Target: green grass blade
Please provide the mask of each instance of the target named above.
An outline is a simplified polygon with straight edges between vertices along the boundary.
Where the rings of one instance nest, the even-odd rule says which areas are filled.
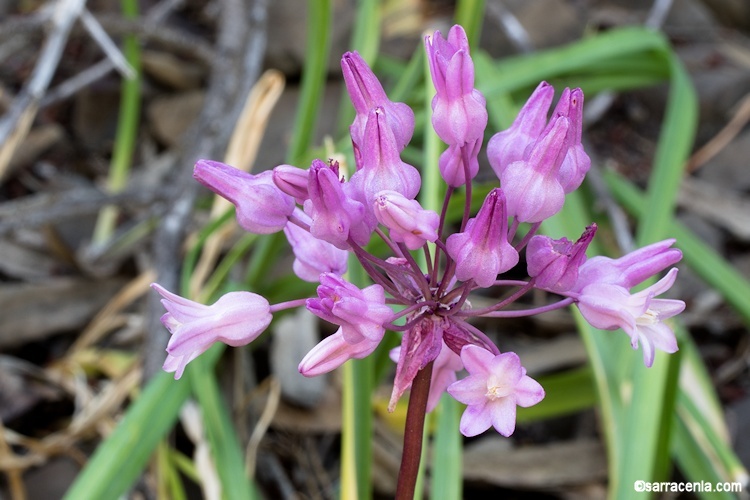
[[[517,423],[529,422],[576,413],[585,409],[595,406],[597,402],[597,398],[592,367],[586,366],[559,373],[535,378],[542,385],[546,394],[544,399],[536,405],[526,408],[519,407],[517,411]]]
[[[471,48],[474,49],[478,47],[481,34],[482,23],[484,19],[485,0],[459,0],[456,5],[455,20],[456,24],[460,24],[465,30]],[[447,32],[442,35],[447,37]]]
[[[341,469],[341,487],[340,498],[344,500],[366,500],[372,498],[372,480],[371,476],[373,427],[372,397],[374,385],[374,359],[370,356],[360,360],[353,359],[346,362],[343,366]],[[364,272],[357,262],[355,256],[350,256],[350,265],[346,277],[352,283],[358,286],[364,286],[366,278]]]
[[[549,80],[561,76],[586,73],[598,73],[596,68],[611,61],[619,61],[622,57],[630,58],[637,53],[644,61],[644,68],[650,68],[653,63],[645,60],[659,57],[659,53],[667,47],[665,39],[659,34],[653,31],[637,27],[628,27],[608,31],[562,47],[519,57],[505,59],[495,64],[496,74],[502,77],[483,81],[478,87],[489,100],[498,94],[534,87],[542,80]],[[608,72],[612,66],[606,66]]]
[[[677,193],[683,173],[683,168],[690,154],[697,126],[697,96],[689,77],[681,63],[671,51],[665,51],[665,57],[669,65],[671,74],[669,95],[648,187],[645,211],[650,215],[640,219],[637,236],[637,240],[640,245],[646,245],[666,237],[670,234]]]
[[[462,436],[458,430],[461,415],[465,407],[445,393],[432,417],[436,424],[433,446],[433,456],[431,464],[430,497],[434,499],[462,499]]]
[[[133,77],[123,80],[121,87],[121,99],[119,105],[117,128],[107,187],[111,192],[118,192],[124,189],[127,183],[137,140],[141,100],[141,58],[139,42],[136,36],[131,34],[124,37],[123,45],[123,53],[127,61],[136,73]],[[109,239],[115,227],[119,211],[116,206],[107,206],[102,209],[97,220],[92,239],[95,244],[103,244]],[[125,18],[133,20],[138,18],[138,0],[122,0],[122,11]]]
[[[326,79],[328,57],[330,50],[332,27],[332,7],[331,0],[310,0],[307,4],[308,12],[307,35],[307,48],[301,86],[300,98],[291,142],[287,155],[287,163],[294,164],[304,161],[308,150],[312,144],[316,122],[322,100],[323,90]]]
[[[64,498],[71,500],[95,500],[119,497],[127,492],[142,473],[158,443],[172,428],[176,420],[180,409],[190,392],[190,387],[187,380],[174,381],[172,374],[159,373],[151,381],[144,390],[128,409],[125,416],[112,433],[98,448],[66,494]]]
[[[229,500],[248,500],[256,498],[254,490],[246,473],[244,459],[244,454],[239,445],[240,441],[237,436],[226,404],[221,395],[213,370],[213,364],[204,356],[200,356],[190,363],[195,366],[189,373],[190,384],[200,406],[205,430],[210,444],[215,466],[221,483],[222,491],[222,498]],[[225,344],[217,343],[211,349],[221,353],[225,348]]]

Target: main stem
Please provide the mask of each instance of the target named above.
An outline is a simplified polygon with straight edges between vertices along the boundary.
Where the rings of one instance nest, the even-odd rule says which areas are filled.
[[[427,403],[433,367],[432,361],[427,366],[418,372],[412,383],[410,394],[405,426],[403,451],[396,492],[396,500],[413,500],[422,451],[422,444]]]

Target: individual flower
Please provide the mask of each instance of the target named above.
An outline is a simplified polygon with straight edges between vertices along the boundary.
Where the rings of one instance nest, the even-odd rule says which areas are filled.
[[[586,260],[586,249],[596,233],[597,226],[593,224],[587,228],[579,239],[574,243],[565,238],[555,240],[545,235],[535,235],[530,239],[526,250],[528,275],[535,278],[535,287],[550,290],[556,292],[564,292],[571,289],[577,283],[579,266]]]
[[[449,236],[446,242],[448,253],[456,263],[456,277],[460,280],[465,281],[472,279],[481,287],[489,287],[494,283],[499,273],[509,270],[517,264],[519,259],[518,253],[507,240],[508,224],[505,207],[505,198],[501,189],[495,188],[487,196],[476,217],[468,221],[465,231]]]
[[[390,101],[377,78],[362,57],[356,52],[346,52],[342,57],[341,64],[345,84],[356,112],[356,116],[350,130],[353,142],[358,149],[364,148],[366,125],[370,111],[378,107],[385,109],[385,115],[389,127],[393,133],[398,151],[402,151],[411,139],[414,128],[414,114],[410,107],[403,103]]]
[[[530,146],[530,152],[525,159],[511,163],[503,171],[500,178],[502,187],[506,196],[508,214],[517,218],[518,222],[541,222],[560,211],[564,203],[565,192],[557,177],[564,153],[565,139],[570,122],[565,116],[556,116],[539,140]]]
[[[457,380],[456,372],[463,370],[463,365],[459,356],[444,344],[440,347],[440,351],[434,361],[426,409],[427,413],[433,411],[437,406],[443,393],[446,391],[447,387]],[[400,357],[401,347],[399,346],[394,348],[390,351],[389,356],[396,363]]]
[[[478,174],[479,168],[478,156],[482,145],[482,137],[474,141],[461,146],[451,145],[442,153],[439,159],[439,168],[442,177],[449,186],[455,187],[459,187],[466,184],[466,174],[468,170],[469,182]]]
[[[678,249],[670,247],[675,243],[675,239],[667,239],[630,252],[617,260],[602,256],[596,256],[586,261],[579,269],[579,277],[573,290],[579,291],[590,284],[595,283],[605,283],[618,285],[628,289],[642,282],[681,260],[682,252]]]
[[[342,327],[342,334],[345,340],[351,344],[356,344],[365,339],[374,340],[382,338],[384,329],[383,324],[393,316],[393,312],[385,303],[384,289],[379,285],[375,284],[361,290],[341,277],[331,273],[322,273],[320,277],[320,285],[317,289],[318,298],[307,299],[306,304],[307,309],[320,318]]]
[[[385,190],[377,193],[374,201],[375,216],[379,222],[389,229],[390,236],[396,242],[402,242],[411,250],[415,250],[423,246],[426,241],[434,242],[438,238],[437,231],[439,223],[439,215],[433,211],[423,209],[418,201],[408,199],[399,193],[394,191]]]
[[[674,333],[663,321],[676,315],[684,310],[685,304],[682,300],[660,299],[654,298],[664,293],[674,284],[678,270],[674,268],[657,283],[641,291],[631,295],[627,289],[616,284],[606,283],[594,283],[585,287],[577,297],[577,305],[584,318],[594,327],[607,330],[623,329],[630,337],[633,349],[637,349],[640,343],[642,347],[644,363],[647,367],[652,366],[656,349],[669,353],[677,352],[678,348]]]
[[[382,339],[383,331],[379,338],[370,339],[364,338],[355,343],[348,342],[342,332],[343,326],[335,333],[325,338],[305,356],[298,366],[299,373],[307,377],[312,377],[327,373],[337,368],[350,359],[361,359],[371,354],[377,347]]]
[[[320,273],[330,273],[342,275],[347,271],[348,251],[340,249],[328,242],[314,237],[310,232],[290,222],[283,230],[292,248],[295,258],[293,265],[293,271],[300,278],[309,282],[318,282]],[[296,208],[295,217],[304,223],[311,224],[311,219],[302,211]]]
[[[349,197],[345,192],[336,170],[319,160],[314,160],[309,172],[308,194],[309,198],[305,203],[305,210],[311,217],[310,233],[315,237],[328,242],[341,249],[349,248],[348,239],[350,236],[358,245],[366,245],[369,240],[370,231],[361,223],[364,217],[364,208],[360,202]]]
[[[280,231],[284,228],[295,207],[294,199],[280,190],[273,182],[273,174],[269,171],[265,171],[257,175],[250,174],[220,162],[207,160],[199,160],[195,166],[193,175],[199,182],[235,205],[238,224],[247,231],[256,234],[268,234]]]
[[[374,228],[377,223],[374,213],[373,204],[377,193],[385,190],[396,191],[408,199],[414,199],[419,191],[421,184],[421,178],[417,169],[401,160],[394,135],[389,125],[384,108],[375,108],[370,112],[366,126],[364,147],[360,150],[362,167],[353,174],[349,182],[351,195],[358,199],[365,207],[368,218],[367,223],[369,227]]]
[[[554,89],[549,83],[543,81],[537,87],[521,109],[513,123],[508,129],[494,134],[488,143],[487,154],[490,164],[499,179],[506,167],[513,162],[524,160],[529,146],[539,138],[547,123],[547,115],[554,96]]]
[[[485,431],[491,426],[502,435],[508,437],[515,431],[516,406],[528,407],[539,403],[545,396],[544,390],[538,382],[526,375],[526,371],[521,364],[518,356],[512,351],[496,355],[478,346],[468,345],[461,350],[461,359],[469,376],[450,385],[447,389],[448,393],[460,402],[468,405],[460,420],[460,430],[463,435],[469,437],[475,436]]]
[[[431,75],[436,89],[436,94],[432,101],[432,123],[436,133],[447,144],[460,146],[469,142],[473,142],[482,137],[488,120],[485,97],[474,87],[474,68],[469,52],[469,46],[465,31],[460,25],[455,25],[450,30],[445,40],[438,30],[431,36],[424,37]]]
[[[272,316],[269,303],[264,297],[250,292],[231,292],[223,296],[211,306],[197,303],[174,294],[154,282],[151,287],[163,297],[161,302],[167,311],[160,320],[172,335],[167,346],[168,356],[163,368],[169,372],[175,372],[175,378],[179,379],[188,363],[204,352],[216,342],[221,342],[234,347],[248,344],[257,338],[271,322]]]

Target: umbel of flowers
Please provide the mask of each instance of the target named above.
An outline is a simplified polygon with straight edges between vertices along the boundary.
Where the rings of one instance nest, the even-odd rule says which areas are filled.
[[[356,52],[345,53],[340,64],[356,115],[350,129],[357,170],[346,180],[335,161],[315,160],[307,170],[284,164],[255,176],[214,161],[198,160],[193,174],[199,182],[234,203],[240,227],[257,235],[284,231],[295,257],[293,270],[300,279],[318,283],[317,296],[272,305],[262,296],[248,292],[230,292],[210,306],[192,302],[153,284],[167,311],[161,320],[171,333],[164,369],[180,377],[188,363],[219,341],[235,347],[250,343],[266,329],[276,311],[303,306],[318,317],[340,327],[300,360],[299,371],[309,377],[332,371],[350,359],[367,357],[377,348],[387,329],[402,333],[401,345],[391,353],[396,365],[391,410],[422,369],[431,374],[426,411],[433,409],[444,391],[467,406],[459,425],[465,436],[477,435],[492,427],[506,437],[514,432],[517,406],[528,407],[544,399],[544,389],[527,374],[517,353],[503,351],[469,321],[473,317],[524,317],[576,304],[584,318],[596,328],[625,331],[633,348],[641,347],[645,364],[651,367],[656,349],[671,353],[678,350],[674,334],[664,321],[685,309],[682,301],[655,298],[671,288],[678,270],[672,267],[658,283],[634,294],[630,289],[682,259],[672,240],[658,242],[617,259],[595,257],[587,260],[585,252],[597,229],[593,224],[574,242],[535,234],[541,223],[561,210],[566,195],[579,187],[591,163],[581,144],[583,95],[580,89],[565,89],[550,115],[555,90],[544,81],[536,88],[509,129],[494,134],[487,144],[488,158],[500,184],[489,192],[476,215],[470,214],[471,188],[487,123],[485,99],[474,86],[474,70],[465,31],[455,25],[444,39],[439,32],[424,41],[436,94],[432,102],[432,125],[447,147],[436,166],[448,186],[441,214],[423,208],[416,199],[421,183],[419,170],[399,157],[414,132],[414,114],[406,104],[391,102],[373,72]],[[539,308],[507,308],[533,288],[558,294],[559,300]],[[466,191],[466,204],[461,222],[454,228],[446,219],[448,203],[457,187]],[[362,289],[343,278],[352,252],[374,284]],[[467,299],[472,292],[493,288],[487,295],[507,297],[489,307],[473,308]],[[507,279],[502,275],[519,264],[519,254],[525,247],[527,280]],[[373,237],[383,239],[392,254],[388,257],[372,255],[365,248]],[[413,251],[424,253],[425,270],[417,264]],[[521,222],[529,225],[523,238],[516,237]]]

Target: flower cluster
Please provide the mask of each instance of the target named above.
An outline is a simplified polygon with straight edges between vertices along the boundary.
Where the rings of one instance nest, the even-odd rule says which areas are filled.
[[[611,330],[620,328],[628,334],[633,348],[642,347],[645,365],[652,366],[655,348],[669,353],[678,350],[672,330],[662,321],[684,310],[683,301],[654,298],[671,287],[678,271],[673,268],[657,284],[632,294],[631,288],[680,261],[681,254],[668,239],[616,259],[585,256],[597,228],[592,224],[576,242],[535,234],[541,222],[560,211],[566,194],[579,187],[591,163],[581,144],[583,95],[580,89],[565,89],[550,116],[554,88],[542,81],[525,104],[511,127],[492,136],[486,146],[490,163],[499,180],[473,218],[470,212],[471,190],[487,122],[485,99],[474,86],[474,70],[466,36],[461,26],[453,26],[445,39],[437,32],[424,40],[436,93],[432,103],[432,126],[447,146],[437,165],[447,185],[442,214],[424,209],[416,198],[422,184],[419,171],[399,156],[414,132],[414,114],[406,104],[390,101],[371,69],[356,52],[344,54],[341,63],[346,85],[357,115],[350,129],[356,169],[347,180],[336,162],[315,160],[308,170],[285,164],[255,176],[214,161],[199,161],[195,167],[195,179],[235,204],[239,226],[258,235],[284,231],[295,257],[293,271],[303,280],[318,282],[317,296],[273,305],[261,296],[246,292],[229,293],[210,307],[194,303],[154,285],[168,311],[161,320],[172,334],[164,369],[179,377],[187,364],[217,340],[234,346],[250,343],[268,326],[275,311],[304,305],[311,313],[340,327],[308,353],[298,366],[305,377],[330,372],[350,359],[367,357],[378,347],[386,330],[402,332],[401,346],[390,353],[397,364],[390,409],[422,370],[433,364],[428,410],[433,408],[444,391],[468,406],[459,425],[466,437],[482,433],[491,426],[506,437],[514,431],[516,407],[534,405],[544,398],[544,389],[527,375],[516,353],[502,351],[468,320],[473,317],[519,317],[575,304],[591,326]],[[508,310],[507,306],[536,287],[562,297],[544,307]],[[465,214],[453,233],[446,217],[448,203],[456,189],[463,187],[466,193]],[[374,282],[363,290],[344,279],[348,255],[353,254]],[[472,308],[467,298],[476,291],[489,288],[505,299],[487,308]],[[519,253],[525,248],[527,280],[503,279],[503,274],[519,265]],[[393,255],[375,256],[365,249],[373,236],[383,240]],[[530,223],[524,237],[516,238],[520,223]],[[420,268],[412,251],[420,251],[427,269]],[[469,376],[457,380],[464,368]]]

